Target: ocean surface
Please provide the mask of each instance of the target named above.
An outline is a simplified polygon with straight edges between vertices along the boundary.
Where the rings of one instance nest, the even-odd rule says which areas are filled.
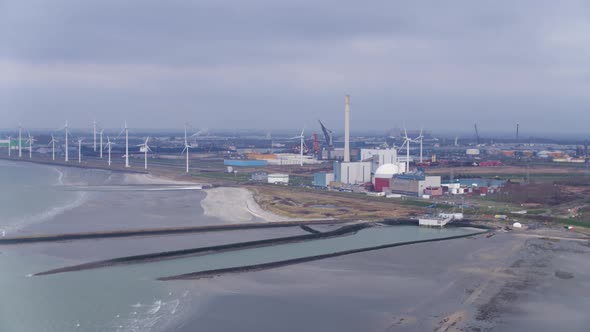
[[[425,229],[409,226],[395,226],[366,229],[350,236],[270,247],[265,247],[198,256],[189,258],[36,277],[31,274],[59,267],[96,260],[143,253],[171,250],[302,234],[299,228],[208,233],[167,237],[116,239],[8,246],[0,246],[0,331],[161,331],[174,330],[186,321],[193,322],[202,315],[206,302],[227,297],[223,289],[210,288],[216,283],[208,280],[162,282],[155,278],[209,269],[261,263],[392,243],[445,237],[476,232],[468,229]],[[76,169],[60,169],[32,164],[0,161],[0,226],[6,236],[11,235],[186,225],[199,225],[215,223],[220,221],[203,216],[200,201],[205,195],[202,191],[178,192],[146,191],[83,191],[78,188],[89,185],[116,185],[124,182],[120,174],[112,174],[108,172]],[[237,286],[244,275],[221,276],[214,280],[238,280]],[[247,302],[249,298],[238,298],[235,303]],[[74,185],[77,190],[67,190]]]

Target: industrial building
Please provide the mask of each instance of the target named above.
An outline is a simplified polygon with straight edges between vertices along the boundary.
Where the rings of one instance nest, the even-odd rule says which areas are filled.
[[[441,176],[426,176],[422,173],[409,173],[394,176],[390,181],[389,190],[393,193],[401,194],[409,196],[414,196],[421,197],[424,193],[425,189],[430,188],[435,188],[441,186]]]
[[[320,187],[327,187],[331,184],[330,183],[334,181],[334,173],[320,172],[314,174],[314,179],[312,184],[315,186]]]
[[[276,173],[271,173],[273,174],[268,174],[267,179],[268,183],[273,184],[285,184],[285,185],[289,183],[289,176],[288,174]]]
[[[393,149],[361,149],[360,156],[361,161],[372,161],[372,168],[371,172],[373,173],[381,166],[387,164],[393,164],[398,162],[397,150]]]
[[[405,170],[405,164],[395,163],[387,163],[389,164],[384,164],[377,168],[373,176],[373,180],[374,190],[377,192],[382,192],[389,191],[390,183],[391,180],[395,175],[403,173]]]
[[[352,185],[357,184],[362,184],[366,183],[371,182],[371,162],[346,162],[334,161],[334,181]]]

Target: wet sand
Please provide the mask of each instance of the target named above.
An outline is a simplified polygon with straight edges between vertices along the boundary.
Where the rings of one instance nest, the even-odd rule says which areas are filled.
[[[587,241],[553,240],[542,239],[544,230],[538,230],[539,237],[524,237],[515,232],[499,233],[489,238],[483,235],[460,239],[411,245],[332,258],[270,270],[191,281],[176,281],[187,287],[198,289],[202,296],[203,305],[191,314],[191,318],[170,330],[191,331],[198,329],[210,331],[303,331],[484,331],[492,328],[503,331],[554,331],[559,328],[571,331],[586,331],[590,320],[585,314],[585,308],[590,307],[590,264],[586,264],[590,248]],[[554,231],[566,237],[572,233]]]

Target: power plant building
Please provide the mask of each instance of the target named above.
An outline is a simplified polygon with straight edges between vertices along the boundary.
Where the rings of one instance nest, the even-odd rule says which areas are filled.
[[[343,162],[336,161],[334,164],[334,181],[346,184],[354,185],[355,184],[362,184],[366,183],[371,182],[371,162]]]
[[[402,168],[405,169],[405,164],[389,163],[378,167],[374,175],[373,179],[374,191],[379,192],[389,191],[390,183],[391,180],[395,175],[403,173]]]
[[[407,174],[397,175],[392,178],[390,182],[389,190],[393,193],[401,194],[409,196],[415,196],[419,197],[423,195],[425,189],[430,188],[437,188],[441,186],[441,176],[426,176],[421,173],[416,173],[414,174]]]

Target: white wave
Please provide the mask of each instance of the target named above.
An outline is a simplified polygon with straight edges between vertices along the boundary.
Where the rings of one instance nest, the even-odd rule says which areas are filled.
[[[152,306],[148,311],[147,313],[151,315],[153,315],[157,313],[159,311],[162,306],[162,301],[160,300],[158,300],[154,302]]]
[[[56,185],[60,185],[60,186],[64,185],[63,178],[64,180],[64,172],[58,168],[54,168],[52,169],[58,173],[58,178],[56,182]]]
[[[25,217],[19,220],[18,224],[7,225],[3,227],[3,231],[7,234],[18,231],[26,227],[31,225],[36,224],[50,220],[63,213],[67,211],[78,207],[84,204],[87,200],[87,192],[79,192],[77,196],[74,200],[67,203],[61,206],[56,206],[38,214]]]

